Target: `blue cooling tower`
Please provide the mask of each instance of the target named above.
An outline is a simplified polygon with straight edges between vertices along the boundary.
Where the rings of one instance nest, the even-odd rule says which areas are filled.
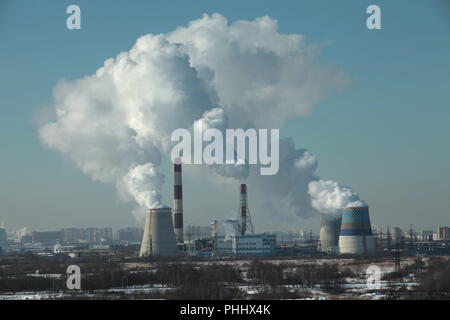
[[[372,233],[368,207],[348,207],[343,209],[341,227],[339,239],[339,251],[343,254],[356,254],[358,255],[375,254],[375,242]]]

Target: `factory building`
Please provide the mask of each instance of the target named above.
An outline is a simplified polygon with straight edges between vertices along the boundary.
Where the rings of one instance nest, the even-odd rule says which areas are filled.
[[[241,235],[240,221],[232,219],[226,220],[215,220],[211,221],[211,237],[213,241],[213,256],[263,256],[275,254],[276,244],[276,234],[249,234]]]
[[[275,254],[276,244],[276,234],[250,234],[252,235],[237,236],[232,238],[232,254],[235,256],[266,256]]]
[[[437,230],[437,239],[440,240],[450,240],[450,228],[448,227],[439,227]]]
[[[184,235],[185,241],[187,240],[188,241],[197,239],[206,238],[210,237],[211,233],[211,227],[209,226],[205,226],[189,225],[184,228]]]
[[[140,252],[140,256],[143,257],[152,255],[155,256],[178,256],[179,252],[175,236],[172,219],[172,210],[168,207],[158,208],[148,209],[146,213],[144,229]]]
[[[341,224],[341,219],[342,219],[341,215],[334,215],[322,215],[318,247],[318,251],[330,254],[335,254],[339,251],[338,247],[339,239]]]
[[[239,224],[238,220],[229,219],[227,220],[215,220],[211,221],[211,237],[213,240],[213,249],[214,255],[223,256],[233,255],[232,248],[232,239],[239,234]]]
[[[369,215],[369,210],[367,206],[361,206],[359,207],[347,207],[342,209],[342,218],[339,242],[339,250],[341,254],[354,254],[358,255],[375,254],[375,242],[373,237]]]
[[[433,233],[435,233],[431,230],[422,230],[421,233],[420,240],[425,241],[433,241]]]

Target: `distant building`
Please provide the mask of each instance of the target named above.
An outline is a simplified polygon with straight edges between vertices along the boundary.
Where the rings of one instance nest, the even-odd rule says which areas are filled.
[[[231,219],[226,220],[215,220],[211,221],[211,236],[213,243],[213,250],[215,255],[223,256],[224,255],[232,255],[232,242],[233,238],[239,234],[239,224],[237,220]]]
[[[131,228],[127,228],[119,229],[117,232],[117,240],[124,242],[139,242],[142,240],[142,236],[143,230],[139,228],[135,227],[129,227]]]
[[[205,238],[210,236],[211,228],[207,226],[201,226],[189,225],[184,228],[184,237],[185,241],[193,241],[193,240]]]
[[[20,239],[20,242],[23,244],[28,243],[32,243],[32,235],[27,234],[23,234]]]
[[[435,233],[431,230],[423,230],[421,233],[421,240],[424,241],[433,241],[433,233]]]
[[[95,243],[105,241],[111,241],[113,238],[112,228],[95,228],[91,227],[89,228],[65,228],[61,230],[61,235],[63,243],[72,243],[81,241]]]
[[[65,243],[70,243],[77,242],[81,240],[85,240],[86,236],[86,234],[85,229],[81,228],[66,228],[61,230],[62,237],[62,241]]]
[[[7,233],[5,228],[0,228],[0,244],[8,242],[7,241]]]
[[[113,240],[112,239],[112,228],[87,228],[85,229],[86,235],[84,240],[91,242],[109,241]]]
[[[276,244],[276,234],[247,234],[242,236],[233,237],[232,242],[232,251],[233,255],[238,256],[266,256],[275,254]]]
[[[48,245],[53,245],[57,243],[57,241],[61,239],[61,232],[59,231],[47,231],[45,232],[33,232],[32,235],[32,242],[35,243],[40,243]]]
[[[450,228],[448,227],[439,227],[437,231],[437,234],[438,240],[450,240]]]
[[[392,244],[394,244],[394,245],[403,243],[404,239],[403,233],[402,229],[398,227],[394,227],[392,231],[391,238],[392,236]]]

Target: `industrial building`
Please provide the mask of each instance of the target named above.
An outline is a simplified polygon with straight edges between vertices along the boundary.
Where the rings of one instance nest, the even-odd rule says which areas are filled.
[[[358,207],[347,207],[342,209],[342,219],[339,240],[339,250],[341,254],[348,254],[363,255],[374,254],[376,249],[375,245],[375,241],[373,237],[369,215],[369,208],[366,206],[360,206]]]
[[[421,239],[419,240],[426,241],[433,241],[433,233],[435,233],[431,230],[422,230],[421,235]]]
[[[439,227],[437,230],[437,239],[440,240],[450,240],[450,228],[448,227]]]
[[[239,234],[239,222],[234,219],[229,219],[227,220],[215,220],[211,221],[211,236],[213,244],[213,249],[214,255],[225,256],[232,255],[232,239]]]
[[[237,236],[232,238],[232,254],[235,256],[267,256],[275,254],[276,244],[276,234],[265,234],[252,234],[241,236]]]
[[[215,220],[211,221],[211,235],[213,246],[213,256],[259,256],[272,255],[275,253],[276,245],[276,234],[270,234],[266,233],[260,234],[250,234],[240,235],[239,220],[229,219],[227,220]]]

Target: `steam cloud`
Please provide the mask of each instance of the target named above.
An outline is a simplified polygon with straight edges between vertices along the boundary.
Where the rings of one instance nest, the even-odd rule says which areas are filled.
[[[323,213],[338,213],[336,212],[339,208],[346,207],[365,207],[368,205],[359,199],[359,196],[348,187],[340,185],[337,182],[329,180],[326,181],[322,180],[310,182],[308,192],[311,197],[311,201],[314,208]]]
[[[205,15],[200,19],[191,21],[187,27],[180,27],[170,33],[155,35],[150,34],[140,37],[130,50],[106,61],[94,74],[72,81],[60,81],[54,88],[54,117],[41,125],[39,131],[41,142],[66,155],[84,172],[96,180],[116,185],[121,200],[133,201],[140,207],[157,207],[162,205],[161,188],[165,179],[158,171],[161,161],[161,155],[170,153],[170,134],[176,128],[194,128],[196,123],[220,129],[231,128],[280,128],[287,119],[308,115],[320,99],[347,84],[347,76],[339,69],[321,66],[314,62],[319,46],[307,43],[301,34],[279,34],[276,21],[266,16],[250,21],[238,21],[230,24],[221,14]],[[259,176],[257,167],[210,166],[216,176],[241,179],[246,177],[255,189],[273,204],[287,202],[298,215],[305,217],[321,212],[329,212],[359,199],[352,191],[331,181],[321,181],[315,174],[318,163],[315,157],[305,149],[297,149],[290,137],[280,140],[280,172],[274,176]]]

